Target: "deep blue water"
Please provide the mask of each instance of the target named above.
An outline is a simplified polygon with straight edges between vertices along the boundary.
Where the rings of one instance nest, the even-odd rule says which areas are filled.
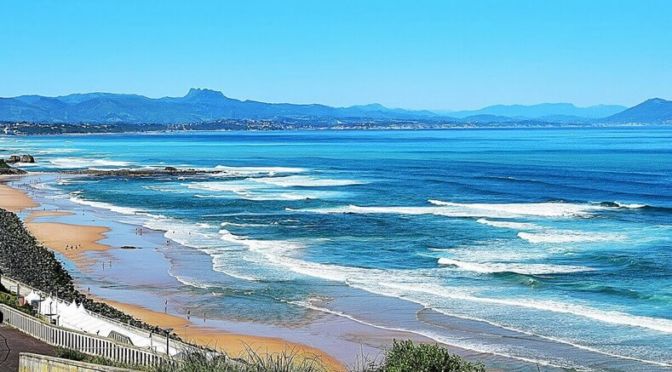
[[[300,317],[307,308],[342,314],[375,324],[395,309],[377,309],[366,312],[346,299],[349,290],[360,290],[417,303],[440,314],[469,319],[597,353],[664,364],[672,363],[672,134],[669,128],[403,131],[366,132],[232,132],[30,137],[4,137],[0,146],[8,151],[35,154],[39,163],[31,169],[48,171],[89,167],[183,166],[221,170],[217,175],[179,179],[67,178],[49,185],[79,203],[109,208],[151,227],[167,231],[166,236],[212,257],[210,262],[174,262],[172,274],[187,285],[223,293],[221,307],[261,321]],[[571,355],[563,362],[543,349],[516,347],[513,342],[459,338],[428,320],[421,331],[434,339],[470,349],[572,365]]]

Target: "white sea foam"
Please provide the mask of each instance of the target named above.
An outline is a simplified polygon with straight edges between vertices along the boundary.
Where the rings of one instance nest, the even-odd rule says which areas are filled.
[[[434,200],[428,200],[432,204],[438,206],[460,209],[471,210],[473,214],[480,214],[485,217],[490,216],[502,215],[523,216],[552,217],[561,217],[584,216],[590,215],[591,212],[605,209],[605,207],[591,204],[579,204],[556,202],[534,203],[510,203],[506,204],[466,203],[457,203]]]
[[[281,255],[304,247],[303,245],[297,242],[272,240],[263,240],[251,239],[246,237],[233,234],[227,230],[223,229],[219,231],[222,240],[232,242],[247,247],[250,251],[259,252],[268,255]]]
[[[137,215],[143,213],[139,210],[134,208],[119,206],[109,203],[92,201],[83,199],[76,196],[72,196],[69,200],[75,203],[92,207],[100,209],[104,209],[115,212],[120,214],[129,215]]]
[[[486,225],[494,227],[511,229],[522,230],[530,230],[539,228],[539,226],[531,223],[516,222],[510,221],[493,220],[489,220],[484,218],[480,218],[476,222]]]
[[[438,259],[438,264],[443,265],[455,266],[461,270],[487,274],[508,272],[529,275],[554,274],[571,273],[578,272],[591,271],[594,269],[583,266],[556,265],[548,264],[535,264],[513,263],[484,263],[461,261],[443,257]]]
[[[13,163],[12,166],[20,168],[29,167],[35,167],[42,166],[42,164],[38,163],[27,163],[20,162],[16,163]]]
[[[190,189],[207,191],[221,193],[225,193],[222,195],[203,195],[197,194],[196,197],[219,197],[260,201],[284,200],[291,201],[313,199],[323,199],[336,198],[342,196],[342,193],[334,191],[298,190],[277,190],[271,185],[245,180],[238,181],[221,181],[197,182],[185,185]]]
[[[629,203],[625,203],[615,202],[615,203],[619,208],[636,209],[647,207],[647,205],[643,204]]]
[[[90,158],[68,157],[61,158],[57,158],[51,159],[49,161],[53,167],[58,168],[78,168],[101,167],[120,167],[129,166],[131,163],[124,161],[118,161],[106,159]]]
[[[549,243],[579,243],[583,242],[587,243],[594,242],[621,241],[626,239],[625,235],[617,233],[584,232],[567,230],[548,230],[541,232],[520,232],[516,235],[522,239],[534,244]]]
[[[417,294],[424,293],[434,298],[440,297],[448,299],[539,310],[557,313],[564,313],[595,320],[606,323],[634,327],[639,327],[666,333],[672,333],[672,320],[634,315],[616,311],[601,310],[577,304],[573,304],[548,300],[537,300],[522,298],[503,298],[481,297],[468,291],[448,287],[434,279],[440,273],[432,270],[388,270],[359,268],[309,262],[286,256],[287,249],[280,249],[276,246],[269,249],[258,249],[267,261],[285,267],[295,273],[344,283],[356,288],[362,289],[373,293],[396,297],[417,302]]]
[[[238,227],[264,227],[269,225],[264,224],[244,223],[224,222],[223,221],[220,225],[223,227],[231,226]]]
[[[364,182],[355,180],[345,179],[338,179],[318,178],[310,176],[292,175],[293,176],[275,177],[251,178],[250,181],[282,187],[322,187],[343,186],[364,184]]]
[[[307,170],[303,168],[291,167],[236,167],[219,165],[215,167],[214,166],[214,170],[219,171],[226,176],[233,176],[240,177],[244,176],[267,175],[271,176],[277,174],[282,174],[301,173]]]
[[[298,210],[304,212],[331,214],[386,214],[419,215],[429,214],[448,217],[497,218],[514,218],[534,216],[539,217],[555,217],[588,216],[591,212],[604,209],[603,207],[587,204],[544,203],[498,204],[466,204],[452,203],[430,200],[431,206],[361,206],[351,205],[332,208],[310,209]]]

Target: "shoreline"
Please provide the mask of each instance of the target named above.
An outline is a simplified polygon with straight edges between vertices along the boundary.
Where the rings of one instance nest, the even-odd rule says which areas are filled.
[[[274,337],[264,337],[234,333],[197,325],[183,317],[167,313],[161,313],[136,304],[124,303],[108,299],[88,293],[87,297],[104,303],[150,325],[175,329],[174,333],[184,340],[208,347],[213,347],[234,357],[242,356],[248,348],[262,354],[276,354],[284,351],[291,352],[306,358],[318,358],[329,371],[342,371],[346,369],[344,364],[325,352],[311,346]],[[30,211],[30,209],[41,206],[25,192],[7,185],[7,182],[17,178],[0,177],[0,207],[14,213],[31,212],[21,219],[27,230],[45,247],[62,255],[82,270],[88,270],[97,260],[86,256],[88,252],[104,253],[113,248],[101,242],[111,230],[107,227],[54,222],[35,222],[42,217],[55,217],[73,215],[72,211]]]

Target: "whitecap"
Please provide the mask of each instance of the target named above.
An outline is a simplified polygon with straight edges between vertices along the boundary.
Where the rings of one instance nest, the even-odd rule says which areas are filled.
[[[124,161],[119,161],[106,159],[90,158],[68,157],[58,158],[50,159],[49,161],[52,166],[58,168],[62,168],[66,169],[71,168],[78,168],[101,167],[120,167],[129,166],[131,163]]]
[[[308,176],[292,175],[294,176],[274,177],[252,178],[248,179],[254,182],[256,182],[282,187],[325,187],[344,186],[364,184],[366,182],[347,179],[339,179],[319,178]]]
[[[604,209],[603,207],[586,204],[546,203],[495,204],[466,204],[452,203],[430,200],[431,206],[362,206],[352,205],[329,208],[295,210],[293,211],[327,214],[389,214],[412,215],[422,215],[429,214],[450,217],[495,218],[516,218],[533,216],[540,217],[578,217],[589,216],[591,212]]]
[[[534,244],[545,243],[565,243],[596,242],[619,241],[625,240],[626,237],[623,234],[615,233],[583,232],[567,230],[547,230],[543,232],[520,232],[516,235],[522,239]]]
[[[119,206],[112,204],[104,202],[100,202],[92,201],[80,198],[76,196],[72,196],[69,200],[75,203],[92,207],[100,209],[104,209],[115,212],[120,214],[129,215],[136,215],[142,213],[140,210],[134,208],[128,207]]]
[[[638,209],[647,207],[647,205],[645,204],[629,203],[625,203],[615,202],[613,203],[619,207],[619,208],[634,209]]]
[[[301,173],[307,170],[303,168],[291,167],[236,167],[219,165],[213,168],[215,170],[221,172],[221,175],[226,176],[233,176],[240,177],[244,176],[265,175],[286,174],[297,173]]]
[[[461,261],[442,257],[438,259],[438,264],[443,265],[447,265],[456,267],[461,270],[487,274],[508,272],[526,275],[559,274],[573,273],[578,272],[591,271],[594,269],[583,266],[556,265],[548,264],[503,263],[484,263]]]
[[[274,189],[271,185],[267,185],[246,180],[241,180],[237,181],[225,181],[219,182],[215,181],[205,182],[197,182],[185,185],[190,189],[222,193],[224,195],[208,195],[196,194],[195,196],[200,198],[225,197],[236,199],[243,199],[255,201],[267,201],[280,200],[293,201],[313,199],[331,199],[343,196],[343,193],[335,191],[297,190],[280,190]]]
[[[508,203],[504,204],[492,203],[459,203],[447,202],[436,200],[429,200],[430,203],[437,206],[455,208],[453,209],[470,211],[472,215],[479,214],[485,217],[501,215],[520,216],[557,217],[588,216],[591,212],[605,209],[605,207],[591,204],[578,204],[558,202],[530,203]]]
[[[480,218],[476,222],[486,225],[494,227],[511,229],[522,230],[531,230],[535,229],[540,228],[539,226],[531,223],[516,222],[510,221],[493,220],[489,220],[484,218]]]

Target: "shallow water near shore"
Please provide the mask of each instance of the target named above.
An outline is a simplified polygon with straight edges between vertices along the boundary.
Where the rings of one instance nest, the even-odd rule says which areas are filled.
[[[3,137],[0,146],[8,151],[34,154],[39,162],[26,170],[47,172],[13,183],[36,197],[46,209],[80,209],[75,215],[40,218],[80,224],[100,223],[113,229],[104,242],[114,247],[133,245],[142,249],[99,252],[98,263],[111,262],[113,266],[86,271],[72,266],[79,283],[99,296],[136,303],[161,311],[166,297],[174,313],[206,313],[211,324],[228,330],[278,336],[314,345],[349,363],[356,357],[361,342],[373,353],[380,342],[402,334],[444,342],[495,367],[535,369],[534,364],[582,369],[665,370],[672,364],[672,194],[672,129],[617,129],[489,130],[394,132],[235,132],[89,136]],[[221,170],[221,174],[182,178],[94,178],[54,175],[59,169],[174,166]],[[146,235],[136,235],[137,226],[146,226]]]

